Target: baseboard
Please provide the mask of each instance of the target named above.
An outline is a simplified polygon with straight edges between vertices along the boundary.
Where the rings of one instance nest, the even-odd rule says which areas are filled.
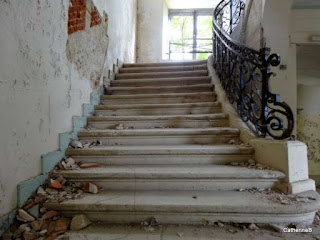
[[[16,210],[13,211],[1,217],[0,218],[0,237],[6,232],[13,223],[15,219],[16,215]]]
[[[68,147],[71,140],[74,139],[78,139],[77,135],[79,131],[83,129],[87,124],[87,117],[92,115],[94,111],[95,106],[100,104],[100,93],[91,93],[90,98],[92,104],[83,104],[83,116],[81,117],[76,116],[72,118],[73,125],[72,132],[64,133],[59,134],[59,150],[41,156],[42,164],[42,173],[41,175],[18,184],[17,190],[18,198],[17,200],[18,204],[18,208],[21,208],[32,194],[34,193],[39,186],[43,185],[48,176],[48,173],[53,170],[56,165],[60,162],[65,155],[65,151]]]

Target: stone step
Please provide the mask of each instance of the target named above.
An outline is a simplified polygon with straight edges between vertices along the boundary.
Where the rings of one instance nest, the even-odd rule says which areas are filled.
[[[87,163],[97,163],[105,165],[173,165],[184,164],[226,164],[232,162],[242,162],[253,158],[254,149],[250,147],[238,145],[194,145],[164,145],[158,146],[154,145],[148,146],[111,146],[95,147],[87,149],[74,149],[68,148],[66,151],[66,155],[75,159],[75,160]]]
[[[151,116],[112,116],[92,117],[88,117],[88,122],[89,126],[100,129],[115,129],[120,123],[129,128],[137,129],[160,128],[197,128],[220,127],[227,127],[229,124],[228,117],[226,114],[218,113],[217,114],[189,115],[173,115]]]
[[[172,72],[187,71],[206,70],[207,70],[207,64],[201,64],[203,65],[199,65],[181,66],[176,66],[152,67],[138,67],[124,68],[120,68],[119,71],[121,73],[139,73],[158,72]]]
[[[165,62],[157,63],[126,63],[122,66],[125,68],[136,67],[154,67],[177,66],[187,66],[200,65],[207,64],[207,60],[200,60],[195,61],[184,61],[180,62],[176,61]]]
[[[60,211],[65,217],[71,217],[79,213],[84,214],[89,217],[91,221],[95,222],[114,223],[139,223],[154,217],[162,224],[187,224],[198,225],[206,223],[211,224],[218,221],[227,222],[252,223],[277,224],[291,224],[298,225],[302,223],[311,225],[313,221],[315,213],[320,207],[320,196],[314,191],[305,192],[298,195],[312,197],[317,199],[306,204],[300,203],[293,203],[289,205],[285,205],[274,199],[280,194],[270,194],[233,191],[147,191],[132,190],[134,191],[120,190],[114,191],[110,190],[99,194],[85,194],[83,198],[59,203],[44,203],[47,209]]]
[[[111,87],[107,88],[107,94],[110,95],[114,95],[135,94],[150,94],[155,93],[153,94],[162,93],[175,93],[202,92],[206,92],[213,91],[214,89],[214,85],[210,84],[196,84],[198,85],[172,86],[160,86],[138,87]]]
[[[204,190],[208,191],[219,190],[229,191],[230,190],[259,188],[257,189],[265,189],[272,188],[278,181],[286,176],[281,172],[268,170],[256,170],[243,167],[239,167],[219,165],[165,165],[129,165],[125,166],[103,166],[99,168],[78,170],[62,171],[53,172],[56,176],[61,175],[72,182],[94,182],[105,190],[200,190]]]
[[[160,93],[154,94],[140,94],[118,95],[101,95],[101,104],[118,104],[116,105],[123,104],[146,104],[144,103],[152,104],[156,104],[179,103],[184,103],[207,102],[215,102],[217,98],[216,94],[211,91],[207,92],[203,92],[181,93],[174,93],[158,94]]]
[[[115,80],[111,81],[111,86],[114,87],[122,87],[120,86],[129,87],[136,87],[157,86],[178,86],[189,85],[206,84],[210,84],[211,82],[211,77],[185,77],[181,78],[175,78],[145,79],[139,79],[119,80]]]
[[[206,128],[200,129],[192,128],[186,129],[182,128],[152,129],[139,129],[117,130],[96,130],[80,131],[78,134],[79,140],[87,142],[92,142],[97,140],[101,141],[103,145],[110,146],[124,145],[128,146],[149,145],[172,145],[195,144],[221,144],[228,143],[231,139],[238,140],[240,131],[235,128],[219,128]]]
[[[141,73],[124,73],[116,74],[116,78],[117,80],[122,79],[140,79],[159,78],[167,78],[186,77],[206,76],[208,76],[208,71],[206,70],[198,70],[194,71],[190,71],[170,72],[161,72]]]
[[[181,115],[198,114],[202,114],[221,113],[221,104],[217,102],[209,103],[211,102],[205,102],[203,103],[190,103],[168,104],[134,104],[112,105],[100,105],[95,107],[95,112],[97,116],[135,116],[139,115],[143,116],[154,115]]]

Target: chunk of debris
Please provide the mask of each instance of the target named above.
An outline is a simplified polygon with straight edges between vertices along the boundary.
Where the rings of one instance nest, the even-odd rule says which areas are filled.
[[[233,144],[233,145],[237,143],[236,140],[232,139],[231,138],[228,142],[228,144]]]
[[[40,195],[45,195],[43,196],[47,195],[47,194],[43,188],[41,187],[40,186],[37,190],[37,194]]]
[[[191,198],[196,199],[198,198],[198,197],[196,195]]]
[[[51,240],[55,239],[58,235],[65,233],[68,229],[70,222],[70,220],[64,219],[59,219],[59,220],[51,222],[46,236],[46,240]]]
[[[41,205],[37,204],[27,210],[27,212],[31,215],[36,218],[39,218],[40,210],[40,206]]]
[[[42,220],[37,220],[33,222],[30,224],[30,225],[33,230],[37,232],[37,231],[41,230],[41,229],[43,222]]]
[[[63,176],[59,175],[56,179],[56,181],[58,181],[63,187],[67,181]]]
[[[84,186],[84,192],[89,193],[91,193],[96,194],[101,192],[101,187],[91,182],[87,182]]]
[[[51,210],[47,212],[42,216],[42,218],[40,219],[45,220],[51,219],[60,215],[59,214],[57,211]]]
[[[225,227],[224,223],[220,222],[217,222],[217,225],[221,228]]]
[[[248,229],[256,231],[257,230],[259,230],[259,228],[256,224],[252,223],[250,225],[249,223]]]
[[[77,231],[85,228],[91,224],[91,222],[85,215],[81,214],[82,215],[78,215],[74,216],[71,222],[70,229],[74,231]]]
[[[234,229],[233,229],[229,229],[227,230],[231,233],[237,233],[239,231]]]
[[[69,145],[73,148],[75,149],[79,148],[83,148],[83,146],[82,142],[76,140],[72,140]]]
[[[18,214],[17,219],[23,222],[31,222],[35,221],[35,218],[28,213],[24,210],[23,209],[19,209],[18,212]]]
[[[26,232],[26,230],[23,234],[23,240],[35,240],[39,238],[39,234],[35,232]]]
[[[50,179],[50,183],[49,187],[55,189],[61,189],[63,187],[60,182],[56,180]]]
[[[239,166],[239,162],[231,162],[230,165],[233,166]]]
[[[101,167],[101,165],[100,164],[88,163],[84,163],[80,165],[81,170],[82,169],[97,168]]]
[[[118,124],[117,126],[116,124],[116,129],[119,130],[124,130],[125,127],[124,124]]]
[[[46,188],[45,191],[47,194],[52,195],[58,195],[58,190],[51,188]]]
[[[16,239],[20,237],[25,231],[30,230],[27,228],[29,228],[27,223],[20,225],[16,231],[15,231],[13,235],[14,237],[14,239]]]
[[[153,217],[150,219],[150,221],[149,225],[154,227],[155,226],[159,226],[160,224],[157,218]]]

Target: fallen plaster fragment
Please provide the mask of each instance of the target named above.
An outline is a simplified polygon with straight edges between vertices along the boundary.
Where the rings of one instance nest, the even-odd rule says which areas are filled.
[[[96,194],[101,192],[101,187],[91,182],[87,182],[84,186],[84,192],[89,193]]]
[[[225,227],[225,225],[221,222],[217,222],[217,225],[221,228]]]
[[[91,222],[88,218],[88,217],[82,214],[80,215],[78,215],[74,216],[71,222],[71,224],[70,229],[74,231],[78,231],[85,228],[91,224]]]
[[[79,141],[75,140],[72,140],[70,143],[70,145],[71,147],[76,149],[77,148],[83,148],[83,144]]]
[[[255,230],[253,231],[259,230],[259,228],[256,224],[252,223],[247,227],[251,230]]]
[[[22,209],[20,209],[19,208],[18,213],[17,219],[23,222],[31,222],[35,221],[35,218],[28,213],[24,210]]]

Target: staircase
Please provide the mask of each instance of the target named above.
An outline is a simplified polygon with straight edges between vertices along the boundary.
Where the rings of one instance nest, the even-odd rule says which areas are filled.
[[[283,205],[270,199],[268,195],[256,192],[237,190],[254,188],[263,189],[271,188],[285,175],[280,171],[251,169],[230,163],[247,161],[253,158],[254,149],[239,142],[239,129],[229,127],[228,116],[223,113],[209,76],[206,61],[144,64],[125,64],[107,91],[107,95],[101,97],[101,104],[95,108],[95,115],[88,118],[89,130],[81,131],[78,135],[81,141],[91,141],[100,140],[103,145],[85,149],[68,149],[66,154],[76,160],[86,163],[100,163],[102,167],[84,170],[55,172],[74,182],[93,182],[104,188],[101,194],[87,194],[82,199],[65,201],[61,203],[46,203],[47,208],[61,211],[67,218],[79,213],[86,214],[93,222],[118,223],[140,222],[155,216],[161,223],[180,224],[195,224],[212,223],[218,221],[252,223],[283,223],[308,221],[314,212],[308,209],[315,206],[300,207]]]

